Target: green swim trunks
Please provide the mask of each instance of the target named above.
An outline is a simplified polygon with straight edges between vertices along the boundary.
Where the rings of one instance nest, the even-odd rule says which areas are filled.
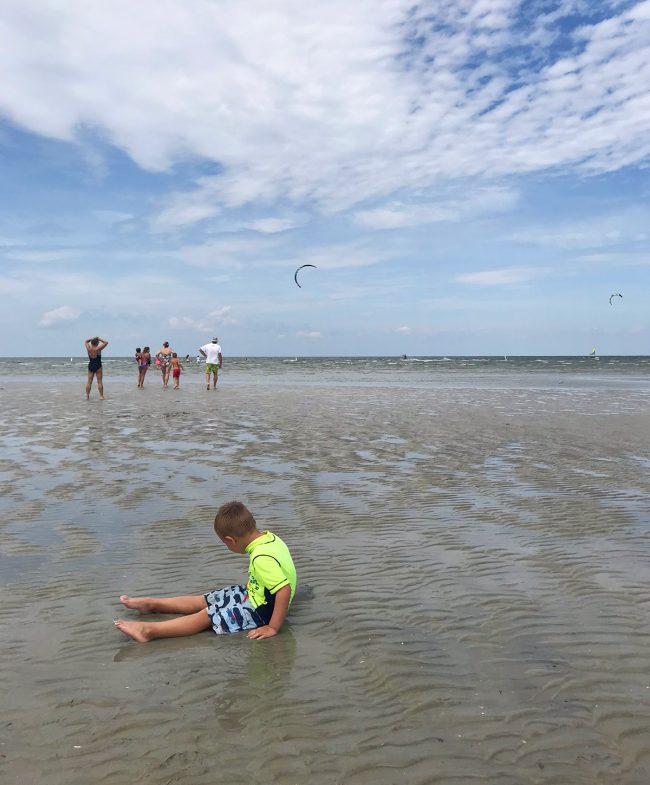
[[[218,373],[219,369],[219,365],[214,363],[206,363],[205,366],[205,370],[206,374],[211,373]]]

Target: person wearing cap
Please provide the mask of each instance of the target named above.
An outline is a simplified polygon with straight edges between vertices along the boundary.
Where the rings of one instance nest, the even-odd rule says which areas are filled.
[[[213,374],[213,389],[216,389],[218,377],[218,371],[222,366],[222,351],[218,341],[218,337],[213,337],[212,341],[199,349],[200,353],[205,357],[205,369],[206,389],[210,391],[210,374]]]

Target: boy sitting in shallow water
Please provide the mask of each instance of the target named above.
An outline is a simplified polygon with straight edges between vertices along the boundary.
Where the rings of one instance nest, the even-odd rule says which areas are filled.
[[[220,540],[233,552],[250,556],[247,586],[238,585],[212,591],[203,595],[168,598],[133,598],[123,594],[119,599],[125,607],[145,613],[184,614],[178,618],[161,622],[113,621],[117,628],[138,642],[146,642],[155,638],[193,635],[211,627],[218,634],[249,630],[247,637],[253,639],[272,637],[280,631],[296,589],[296,571],[288,548],[281,539],[269,531],[259,531],[253,516],[243,503],[235,501],[220,506],[215,518],[214,529]]]

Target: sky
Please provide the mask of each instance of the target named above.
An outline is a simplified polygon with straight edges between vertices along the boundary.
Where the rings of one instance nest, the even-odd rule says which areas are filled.
[[[0,12],[0,355],[82,355],[84,339],[97,334],[110,341],[108,352],[126,356],[145,344],[157,349],[165,339],[184,355],[218,335],[225,356],[577,354],[650,354],[648,292],[650,253],[650,1],[602,0],[275,0],[271,3],[228,0],[3,0]],[[317,265],[301,271],[299,289],[292,275],[299,264]]]

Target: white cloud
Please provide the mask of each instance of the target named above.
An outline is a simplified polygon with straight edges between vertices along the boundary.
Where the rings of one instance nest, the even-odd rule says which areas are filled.
[[[295,269],[301,265],[312,264],[317,268],[329,270],[351,268],[366,267],[378,264],[392,256],[393,252],[386,248],[377,249],[365,246],[361,243],[340,243],[327,246],[307,249],[298,256],[290,259],[283,259],[276,264]]]
[[[393,229],[432,223],[468,221],[486,214],[500,213],[514,208],[519,200],[519,192],[510,188],[497,186],[477,188],[473,186],[467,186],[471,193],[461,198],[452,198],[437,203],[425,202],[402,203],[395,201],[381,207],[357,212],[353,215],[354,222],[370,229]]]
[[[151,224],[151,228],[154,233],[166,233],[198,222],[205,219],[214,217],[221,211],[211,198],[204,202],[202,197],[195,194],[182,194],[173,196],[171,202],[155,216]]]
[[[174,316],[169,319],[168,323],[171,328],[178,330],[190,330],[198,332],[210,332],[213,328],[212,326],[186,316],[182,316],[178,317]]]
[[[103,209],[101,210],[92,210],[92,215],[100,222],[110,227],[112,227],[117,224],[127,221],[133,218],[133,214],[120,211]]]
[[[75,261],[83,257],[83,252],[79,249],[34,249],[30,250],[11,251],[4,254],[7,258],[19,261],[38,263],[60,262]]]
[[[80,313],[69,306],[65,305],[43,313],[42,319],[38,323],[40,327],[48,328],[76,321],[79,317]]]
[[[216,310],[212,311],[208,315],[210,318],[223,325],[233,325],[238,324],[238,320],[232,316],[232,306],[224,306]]]
[[[557,221],[547,226],[530,226],[508,234],[507,240],[525,245],[535,245],[570,250],[602,248],[626,244],[644,243],[647,239],[647,233],[643,231],[650,221],[650,210],[644,206],[631,208],[624,212],[596,215],[588,219],[568,221]]]
[[[354,214],[354,219],[357,224],[372,229],[392,229],[439,222],[457,222],[460,218],[459,212],[453,208],[435,204],[426,204],[412,205],[393,202],[383,207],[360,211]]]
[[[585,253],[574,256],[575,261],[584,263],[593,266],[604,266],[617,271],[640,266],[650,266],[650,251],[631,251],[627,250],[624,252],[607,252]]]
[[[213,283],[224,283],[228,282],[231,278],[230,274],[222,274],[218,275],[210,276],[206,279]]]
[[[287,231],[301,225],[301,223],[291,218],[263,218],[252,221],[242,228],[248,228],[261,233],[267,233],[272,234]]]
[[[402,325],[396,329],[396,332],[400,334],[409,334],[411,331],[411,327],[410,327],[406,325]]]
[[[460,283],[490,286],[501,285],[508,285],[525,283],[538,276],[545,271],[540,268],[508,268],[468,273],[459,275],[453,280]]]
[[[174,252],[175,256],[192,266],[216,268],[240,268],[244,262],[248,263],[258,259],[276,246],[275,238],[267,237],[254,237],[248,238],[227,236],[203,243],[183,246]]]
[[[8,237],[0,236],[0,249],[11,248],[18,246],[25,246],[25,240]]]
[[[232,325],[238,324],[238,320],[232,316],[232,306],[224,306],[208,313],[207,317],[198,319],[186,316],[174,316],[169,319],[168,323],[170,327],[180,330],[190,330],[200,332],[204,332],[215,333],[219,326]]]
[[[318,331],[298,331],[297,334],[299,337],[314,338],[322,338],[322,333]]]
[[[0,277],[0,294],[5,294],[12,297],[21,295],[29,292],[32,285],[30,281],[26,280],[24,276],[8,275],[10,276]]]
[[[650,116],[647,86],[650,82],[650,2],[623,3],[607,0],[597,4],[602,21],[579,20],[580,4],[565,1],[551,13],[529,16],[522,30],[521,0],[459,0],[452,4],[406,0],[332,0],[328,2],[285,0],[269,3],[166,0],[162,14],[157,0],[70,1],[54,5],[33,0],[5,0],[0,11],[0,70],[3,74],[0,113],[17,125],[46,136],[85,144],[91,128],[148,170],[168,170],[183,161],[213,162],[220,173],[196,178],[194,189],[168,196],[154,224],[162,232],[216,216],[225,208],[282,201],[332,212],[402,191],[415,192],[461,178],[492,179],[549,169],[597,174],[644,162],[650,155]],[[398,204],[373,220],[409,226],[409,211]],[[444,204],[422,206],[418,221],[440,220]],[[279,231],[280,223],[260,223],[260,232]]]

